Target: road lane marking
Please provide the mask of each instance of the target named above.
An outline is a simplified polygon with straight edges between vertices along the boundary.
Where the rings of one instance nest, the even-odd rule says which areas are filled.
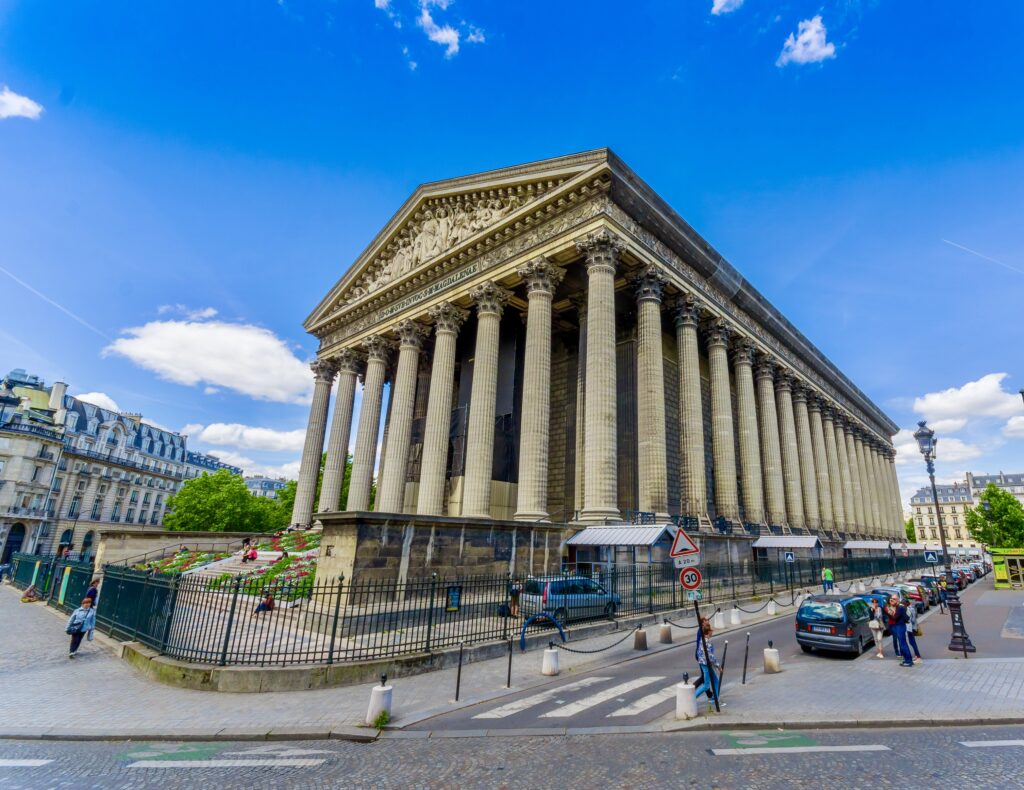
[[[610,680],[608,677],[588,677],[576,682],[520,699],[486,712],[476,715],[473,719],[498,719],[510,716],[532,707],[552,700],[560,696],[566,691],[576,690]]]
[[[127,768],[196,768],[203,769],[241,767],[316,767],[324,763],[325,759],[305,758],[284,758],[282,759],[220,759],[198,760],[143,760],[129,764]]]
[[[583,698],[550,712],[542,714],[541,718],[564,718],[569,717],[605,702],[616,698],[623,694],[640,687],[664,680],[664,675],[638,678]]]
[[[657,705],[676,697],[676,684],[673,685],[644,697],[624,707],[620,708],[608,715],[608,717],[615,717],[632,716],[640,714]]]
[[[847,752],[867,752],[890,751],[890,747],[883,745],[842,745],[820,746],[780,747],[773,748],[767,747],[728,749],[711,749],[712,753],[716,756],[732,756],[766,754],[789,754],[812,753]]]
[[[0,758],[0,767],[41,767],[54,761],[51,759],[24,759]]]
[[[978,741],[971,741],[959,742],[962,746],[970,748],[997,747],[1024,746],[1024,740],[1020,739],[1014,740],[1000,740]]]

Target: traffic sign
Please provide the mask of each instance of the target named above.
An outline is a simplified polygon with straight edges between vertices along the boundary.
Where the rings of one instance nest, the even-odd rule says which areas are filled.
[[[685,568],[680,574],[680,582],[684,590],[695,590],[701,587],[702,575],[698,568]]]
[[[938,563],[938,556],[936,551],[924,551],[924,561],[927,563]]]
[[[700,549],[681,527],[677,529],[669,555],[673,558],[684,556],[700,556]]]
[[[679,569],[696,566],[700,564],[701,557],[699,555],[687,555],[673,558],[673,561],[675,568]]]
[[[784,553],[785,563],[795,563],[795,552],[791,551],[786,551]]]
[[[698,589],[696,590],[685,590],[685,596],[687,601],[698,601],[702,600],[702,590]]]

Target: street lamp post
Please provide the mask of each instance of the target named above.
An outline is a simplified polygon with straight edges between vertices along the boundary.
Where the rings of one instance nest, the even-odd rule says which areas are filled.
[[[946,565],[949,561],[949,557],[945,531],[941,515],[935,480],[935,471],[934,464],[937,442],[934,431],[928,428],[925,421],[919,421],[918,429],[913,435],[925,460],[930,481],[944,561],[944,575],[947,570]],[[977,651],[965,629],[962,614],[962,604],[959,599],[957,585],[950,576],[948,580],[955,583],[948,585],[947,601],[952,621],[952,634],[948,649],[952,651],[963,652],[965,657],[968,652]]]

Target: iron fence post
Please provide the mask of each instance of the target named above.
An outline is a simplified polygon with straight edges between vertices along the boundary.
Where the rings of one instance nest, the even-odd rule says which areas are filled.
[[[136,607],[135,611],[132,641],[137,641],[137,636],[139,628],[140,612],[139,608]],[[144,602],[146,590],[148,586],[151,576],[147,573],[144,578],[143,587],[139,599],[140,604]]]
[[[648,613],[652,615],[654,611],[653,588],[653,565],[648,564],[647,568],[648,608]]]
[[[165,653],[169,640],[175,613],[180,579],[180,575],[176,575],[172,578],[171,585],[171,589],[167,604],[167,615],[165,625],[160,644],[160,654]]]
[[[432,573],[429,606],[428,611],[427,628],[425,642],[425,648],[426,652],[430,652],[431,639],[433,623],[433,612],[436,598],[437,578],[437,573]]]
[[[334,655],[335,643],[340,607],[340,603],[343,590],[344,578],[344,574],[338,576],[338,581],[334,611],[331,632],[330,643],[327,663],[332,665]]]
[[[233,626],[238,598],[240,589],[241,577],[235,579],[232,601],[230,609],[223,643],[219,663],[220,666],[225,666],[229,647],[230,638]]]

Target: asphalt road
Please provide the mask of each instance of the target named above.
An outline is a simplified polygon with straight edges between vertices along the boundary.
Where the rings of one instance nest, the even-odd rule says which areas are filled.
[[[1024,727],[829,730],[559,737],[391,739],[365,744],[331,741],[186,743],[0,741],[0,785],[7,790],[50,788],[216,788],[420,787],[492,788],[649,787],[818,789],[835,786],[911,790],[968,785],[974,790],[1021,787],[1024,782]]]

